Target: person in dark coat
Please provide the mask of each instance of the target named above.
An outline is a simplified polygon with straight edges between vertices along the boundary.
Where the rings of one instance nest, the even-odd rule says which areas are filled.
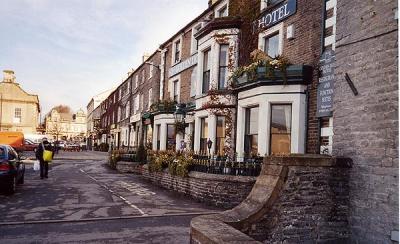
[[[47,138],[43,138],[41,145],[40,143],[36,151],[36,158],[39,160],[40,164],[40,177],[41,179],[46,178],[48,178],[48,163],[50,162],[45,162],[43,158],[44,149],[45,150],[53,151],[53,149],[51,145],[48,141]]]

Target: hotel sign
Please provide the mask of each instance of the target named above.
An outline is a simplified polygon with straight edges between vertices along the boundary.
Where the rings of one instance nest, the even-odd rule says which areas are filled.
[[[169,69],[169,77],[172,77],[193,66],[197,64],[198,62],[198,55],[196,54],[183,61],[178,64],[177,64]]]
[[[297,10],[297,0],[289,0],[285,1],[276,7],[270,9],[263,13],[259,19],[253,22],[253,30],[254,34],[258,30],[262,30],[273,26],[279,23],[290,16],[295,14]]]
[[[317,117],[328,117],[332,116],[333,110],[334,81],[335,80],[334,71],[335,54],[333,50],[329,50],[324,52],[321,56],[320,63],[320,75],[317,94]]]

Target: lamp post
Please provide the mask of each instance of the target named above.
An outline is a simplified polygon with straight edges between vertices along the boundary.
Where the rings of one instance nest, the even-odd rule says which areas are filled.
[[[185,116],[185,112],[183,108],[183,105],[182,104],[178,104],[177,106],[176,104],[176,111],[174,113],[175,122],[178,123],[184,123]]]
[[[150,65],[158,69],[159,70],[161,70],[160,65],[156,65],[151,62],[147,62],[149,61],[145,62],[145,64]]]
[[[210,151],[213,143],[210,138],[209,140],[208,138],[207,145],[209,151],[209,155],[211,159],[211,155]]]

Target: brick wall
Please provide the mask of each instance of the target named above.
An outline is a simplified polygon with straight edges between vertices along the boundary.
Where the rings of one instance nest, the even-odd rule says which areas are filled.
[[[398,209],[398,121],[398,59],[397,22],[394,18],[394,9],[398,7],[396,1],[358,1],[338,1],[337,10],[336,75],[334,105],[334,142],[333,146],[334,154],[347,156],[353,158],[354,164],[350,178],[350,226],[352,243],[391,243],[391,232],[398,229],[399,214]],[[358,90],[359,96],[354,96],[344,77],[344,73],[348,73]]]
[[[318,64],[321,51],[322,19],[322,14],[323,2],[319,0],[297,0],[297,13],[284,21],[284,25],[283,56],[287,57],[292,64],[301,64],[310,65],[314,67],[313,79],[308,86],[309,95],[308,112],[308,129],[306,149],[307,153],[318,153],[319,137],[319,130],[318,120],[316,117],[317,95],[318,75]],[[258,42],[258,33],[252,33],[249,23],[256,19],[260,11],[260,1],[252,1],[234,0],[230,5],[230,9],[231,15],[236,15],[240,16],[245,20],[241,30],[239,50],[239,65],[249,64],[250,59],[250,52],[257,48]],[[291,40],[286,39],[286,28],[293,24],[295,31],[295,38]]]
[[[316,116],[317,102],[318,68],[319,57],[321,50],[322,20],[322,11],[323,3],[319,0],[297,0],[297,13],[284,22],[284,30],[286,31],[286,26],[294,25],[295,31],[295,38],[292,40],[288,40],[285,32],[284,39],[283,55],[288,58],[293,64],[304,64],[314,66],[313,75],[313,79],[308,86],[309,95],[308,112],[308,129],[306,151],[308,153],[318,153],[319,151],[318,147],[319,131],[318,120]]]
[[[179,73],[180,77],[180,103],[187,103],[193,100],[190,96],[191,86],[191,77],[194,67],[193,67]],[[169,83],[168,83],[170,79],[168,73],[170,68],[174,66],[172,63],[172,57],[173,47],[171,41],[165,48],[169,49],[166,55],[166,70],[165,74],[166,78],[164,88],[164,99],[171,98],[170,92],[173,92],[173,90],[169,90]],[[181,42],[182,47],[181,52],[182,52],[181,61],[183,61],[190,57],[191,47],[191,38],[192,34],[191,27],[188,27],[182,35],[182,44]],[[173,76],[171,80],[175,79]]]

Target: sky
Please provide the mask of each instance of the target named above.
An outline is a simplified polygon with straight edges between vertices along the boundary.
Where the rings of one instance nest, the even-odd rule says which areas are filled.
[[[207,8],[208,0],[1,0],[0,17],[0,70],[10,69],[14,70],[17,81],[26,92],[39,95],[42,114],[46,113],[53,107],[60,104],[68,105],[75,111],[80,108],[85,110],[88,103],[93,96],[117,86],[127,77],[127,73],[132,69],[140,65],[144,53],[152,53],[164,42]]]

